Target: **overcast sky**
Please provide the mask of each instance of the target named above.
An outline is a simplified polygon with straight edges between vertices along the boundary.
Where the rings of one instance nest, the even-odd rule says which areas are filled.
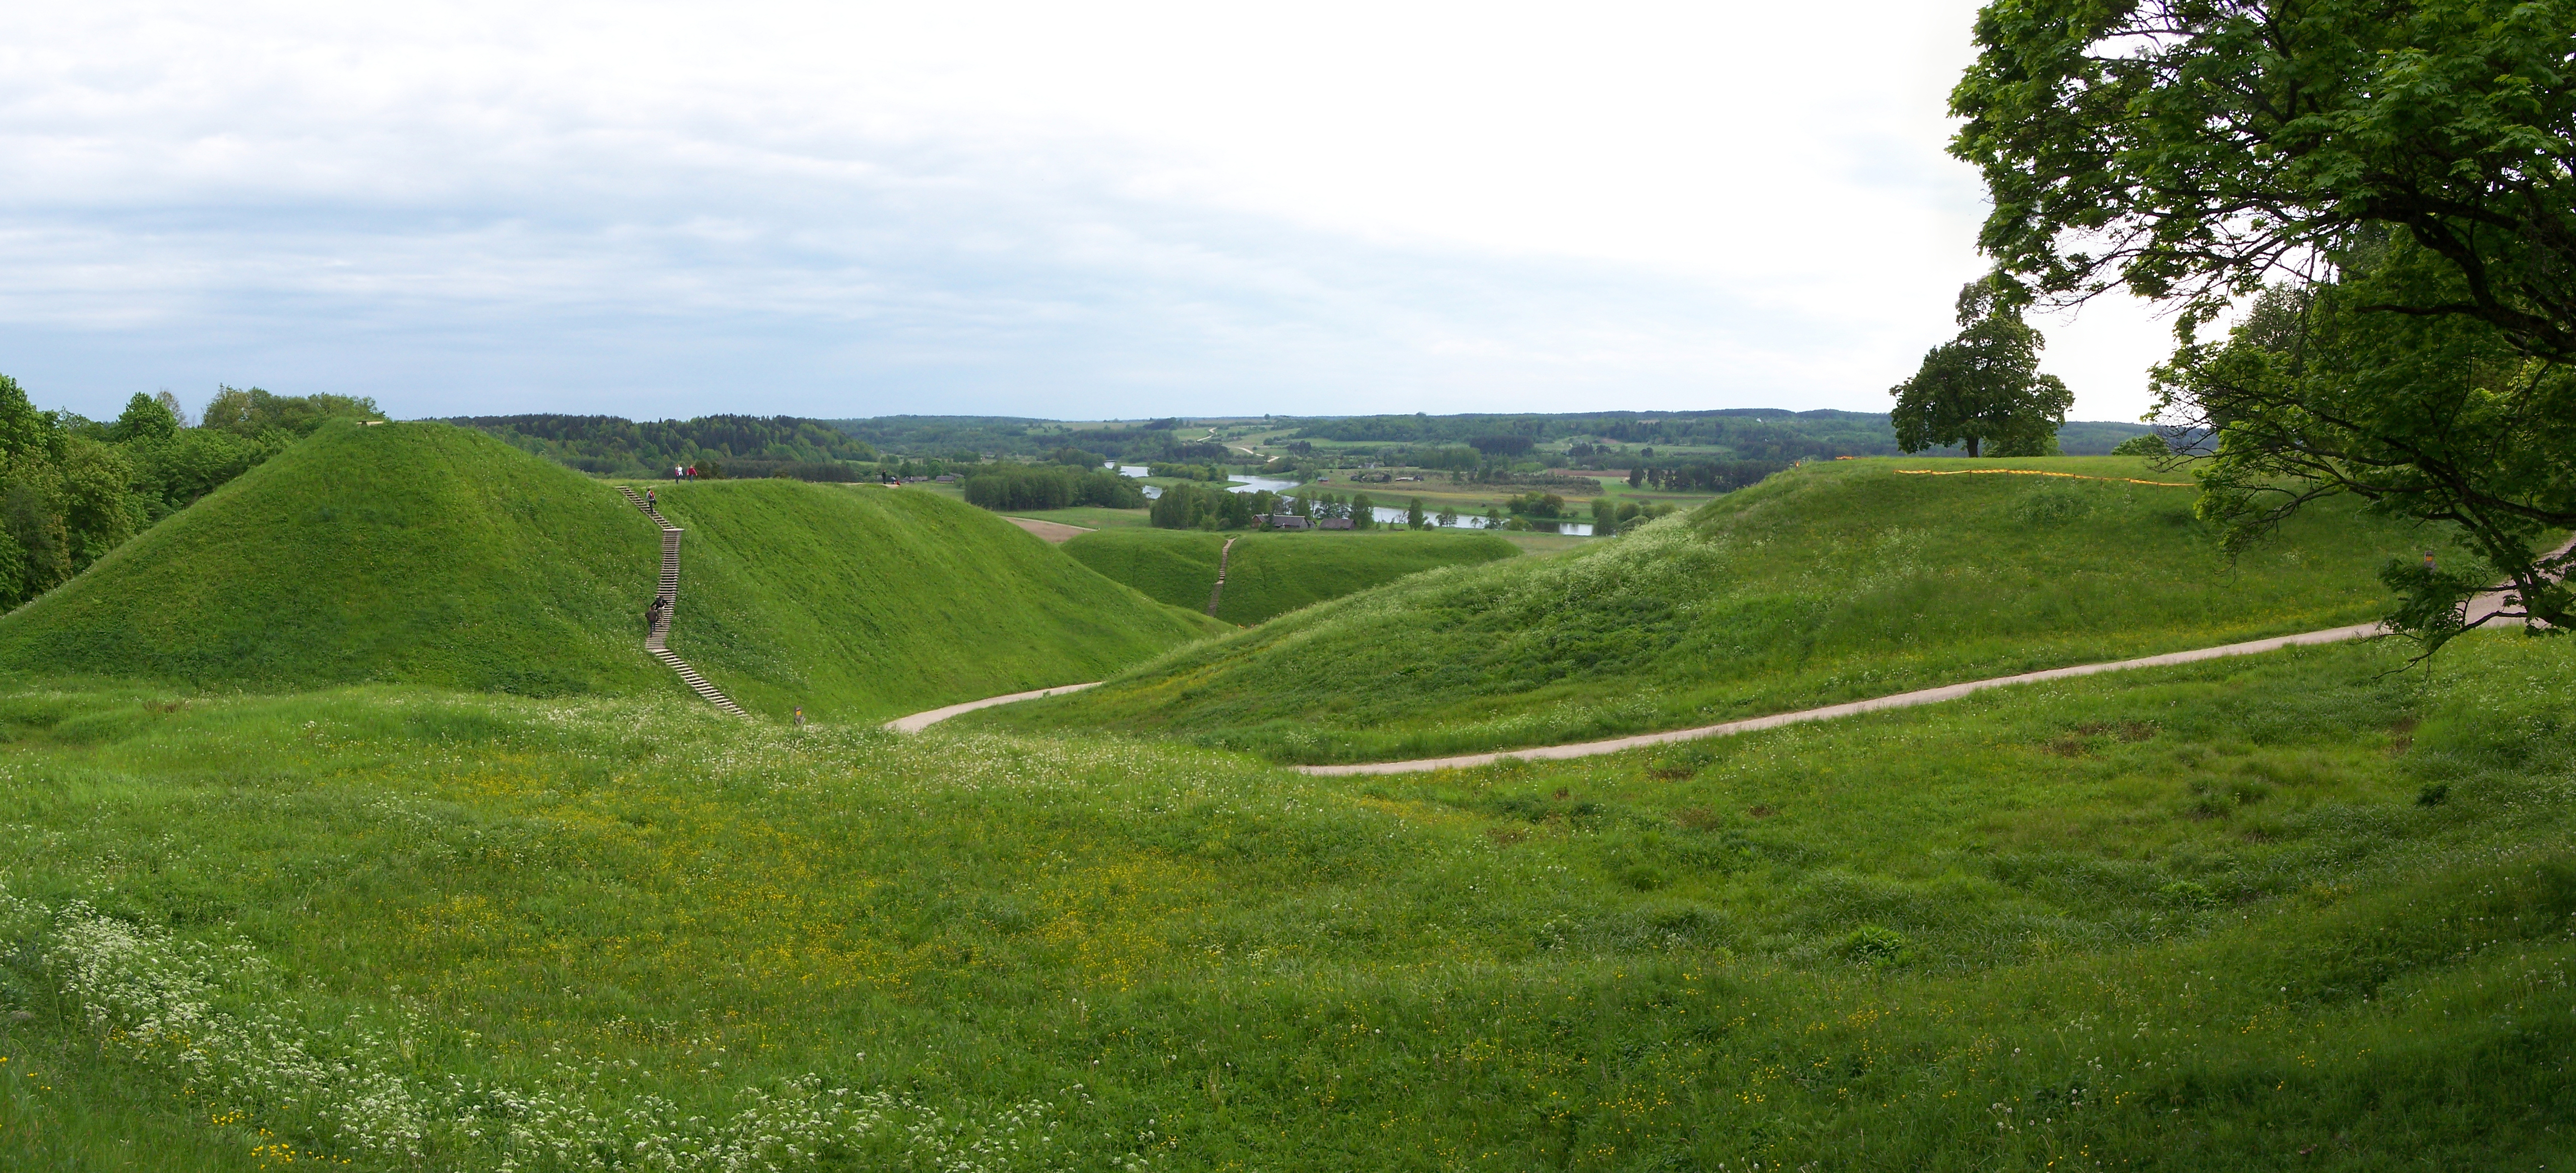
[[[1058,417],[1778,407],[1885,410],[1888,388],[1952,330],[1950,298],[1982,266],[1971,245],[1983,198],[1972,170],[1945,157],[1944,95],[1969,56],[1970,0],[1865,0],[1833,6],[1721,3],[930,4],[128,4],[111,2],[0,9],[0,365],[43,404],[110,416],[132,392],[170,389],[195,406],[222,384],[375,396],[396,417],[559,410],[654,418],[732,411],[842,417],[910,412]],[[2145,409],[2144,367],[2168,347],[2165,324],[2124,301],[2042,324],[2083,419],[2133,419]]]

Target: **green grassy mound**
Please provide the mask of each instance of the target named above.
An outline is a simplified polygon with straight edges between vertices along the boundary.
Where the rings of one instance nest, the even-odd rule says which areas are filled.
[[[124,545],[71,582],[0,619],[0,669],[26,673],[135,677],[218,686],[289,688],[388,680],[534,694],[663,692],[677,686],[668,671],[641,651],[642,613],[659,562],[655,527],[610,489],[477,432],[427,422],[364,427],[343,423],[324,429]]]
[[[532,694],[687,695],[671,672],[642,651],[643,613],[659,568],[659,531],[612,488],[467,429],[417,422],[370,427],[335,424],[139,537],[66,586],[0,619],[0,669],[28,675],[137,678],[225,688],[288,689],[374,681]],[[1217,627],[1208,620],[1164,607],[1104,579],[997,518],[954,501],[875,489],[759,481],[711,483],[665,491],[666,514],[688,529],[673,647],[749,708],[778,717],[800,703],[819,716],[868,718],[1033,687],[1094,679]]]
[[[12,756],[0,793],[0,1166],[50,1169],[169,1168],[248,1170],[300,1159],[356,1169],[1205,1169],[2348,1169],[2536,1167],[2566,1159],[2576,1091],[2576,804],[2576,646],[2481,635],[2457,643],[2438,674],[2381,677],[2397,650],[2346,646],[1987,693],[1953,704],[1603,759],[1368,781],[1309,779],[1208,750],[1136,742],[756,727],[614,700],[544,701],[395,689],[191,701],[145,690],[0,695]]]
[[[1393,531],[1223,534],[1161,529],[1129,529],[1081,535],[1063,544],[1064,551],[1095,571],[1165,603],[1204,612],[1226,540],[1236,539],[1227,563],[1228,578],[1215,617],[1237,625],[1256,624],[1315,603],[1365,590],[1426,569],[1511,558],[1520,551],[1498,535]]]
[[[1841,461],[1809,465],[1634,534],[1554,557],[1439,570],[1176,653],[1091,692],[973,715],[986,727],[1150,731],[1297,761],[1379,760],[1541,744],[1712,722],[2021,671],[2175,650],[2364,621],[2380,611],[2376,568],[2422,539],[2336,504],[2300,516],[2275,543],[2230,563],[2191,515],[2193,489],[2027,475],[1903,476],[1899,468],[2017,467],[2165,481],[2136,458],[2066,458],[2030,461]]]
[[[877,719],[964,700],[1103,677],[1179,644],[1224,628],[1204,616],[1162,605],[1110,581],[996,515],[941,496],[905,490],[754,480],[667,486],[660,490],[660,512],[684,530],[681,597],[670,645],[745,706],[779,715],[800,704],[818,719]]]

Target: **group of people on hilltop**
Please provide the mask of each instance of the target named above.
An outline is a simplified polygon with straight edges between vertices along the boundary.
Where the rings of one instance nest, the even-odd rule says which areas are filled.
[[[689,480],[694,480],[698,478],[698,469],[693,465],[671,468],[671,475],[674,479]]]

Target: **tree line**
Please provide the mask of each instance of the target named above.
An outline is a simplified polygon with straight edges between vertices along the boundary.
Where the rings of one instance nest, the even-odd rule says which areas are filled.
[[[1627,480],[1631,486],[1681,491],[1728,492],[1754,484],[1773,474],[1790,467],[1787,463],[1772,461],[1678,461],[1659,465],[1641,461],[1632,463]]]
[[[770,476],[787,467],[876,460],[877,449],[823,421],[787,416],[712,415],[689,419],[641,422],[605,415],[532,414],[508,416],[454,417],[446,422],[487,432],[529,452],[590,473],[608,475],[654,475],[674,467],[713,464],[733,476]],[[828,475],[807,475],[803,479],[839,479]]]
[[[1167,419],[1076,429],[1056,421],[1012,417],[906,416],[820,421],[881,451],[969,464],[991,457],[1045,458],[1068,447],[1092,455],[1092,468],[1110,460],[1134,463],[1223,461],[1238,455],[1224,446],[1191,436],[1185,420]]]
[[[1535,446],[1552,440],[1597,439],[1623,443],[1727,448],[1736,458],[1785,460],[1896,453],[1893,433],[1885,414],[1826,410],[1802,412],[1759,408],[1672,412],[1609,412],[1546,414],[1385,415],[1348,417],[1301,422],[1298,437],[1343,442],[1398,442],[1434,446],[1464,446],[1488,458],[1507,460],[1529,454]]]
[[[1139,484],[1126,477],[1099,467],[1087,469],[1055,464],[997,464],[980,466],[959,481],[967,502],[989,510],[1041,510],[1085,506],[1126,509],[1142,507],[1146,502]]]

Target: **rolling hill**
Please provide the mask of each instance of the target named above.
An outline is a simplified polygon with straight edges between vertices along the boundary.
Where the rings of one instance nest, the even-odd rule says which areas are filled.
[[[2299,516],[2273,543],[2230,562],[2192,515],[2192,488],[2164,486],[2141,459],[2094,457],[1982,462],[1858,460],[1811,464],[1619,539],[1557,557],[1440,569],[1163,657],[1095,690],[966,717],[986,727],[1155,731],[1293,761],[1358,761],[1495,749],[1698,724],[2001,674],[2208,645],[2358,622],[2378,614],[2377,567],[2420,542],[2418,534],[2332,503]],[[1973,468],[1993,475],[1915,475]]]
[[[695,483],[661,488],[661,513],[684,529],[683,582],[671,645],[741,703],[776,714],[801,703],[818,719],[873,719],[991,695],[1101,678],[1167,649],[1226,629],[1203,615],[1162,604],[1101,576],[995,514],[926,491],[761,480]]]
[[[0,619],[0,670],[24,675],[135,678],[227,689],[280,690],[377,681],[529,694],[685,694],[670,673],[642,652],[643,611],[658,565],[657,529],[612,488],[471,430],[429,423],[332,425],[116,550],[74,581]],[[763,481],[706,483],[664,493],[675,523],[688,527],[673,647],[752,709],[780,716],[799,703],[816,716],[863,719],[1020,688],[1087,680],[1195,637],[1214,625],[1103,579],[999,519],[951,501],[877,489]]]
[[[1315,603],[1364,590],[1426,569],[1507,559],[1520,553],[1512,543],[1496,535],[1393,530],[1322,533],[1252,533],[1231,535],[1196,531],[1135,528],[1080,534],[1063,545],[1064,552],[1099,573],[1167,604],[1204,611],[1227,539],[1234,538],[1216,618],[1236,625],[1256,624]]]
[[[1949,705],[1590,760],[1365,781],[1304,777],[1231,755],[1154,741],[783,727],[630,700],[520,698],[385,686],[288,696],[188,697],[137,687],[0,694],[0,942],[0,1168],[79,1170],[484,1170],[1567,1170],[2531,1169],[2564,1163],[2575,1100],[2576,858],[2575,649],[2567,641],[2474,635],[2439,675],[2395,674],[2396,649],[2348,645],[1992,692]]]

